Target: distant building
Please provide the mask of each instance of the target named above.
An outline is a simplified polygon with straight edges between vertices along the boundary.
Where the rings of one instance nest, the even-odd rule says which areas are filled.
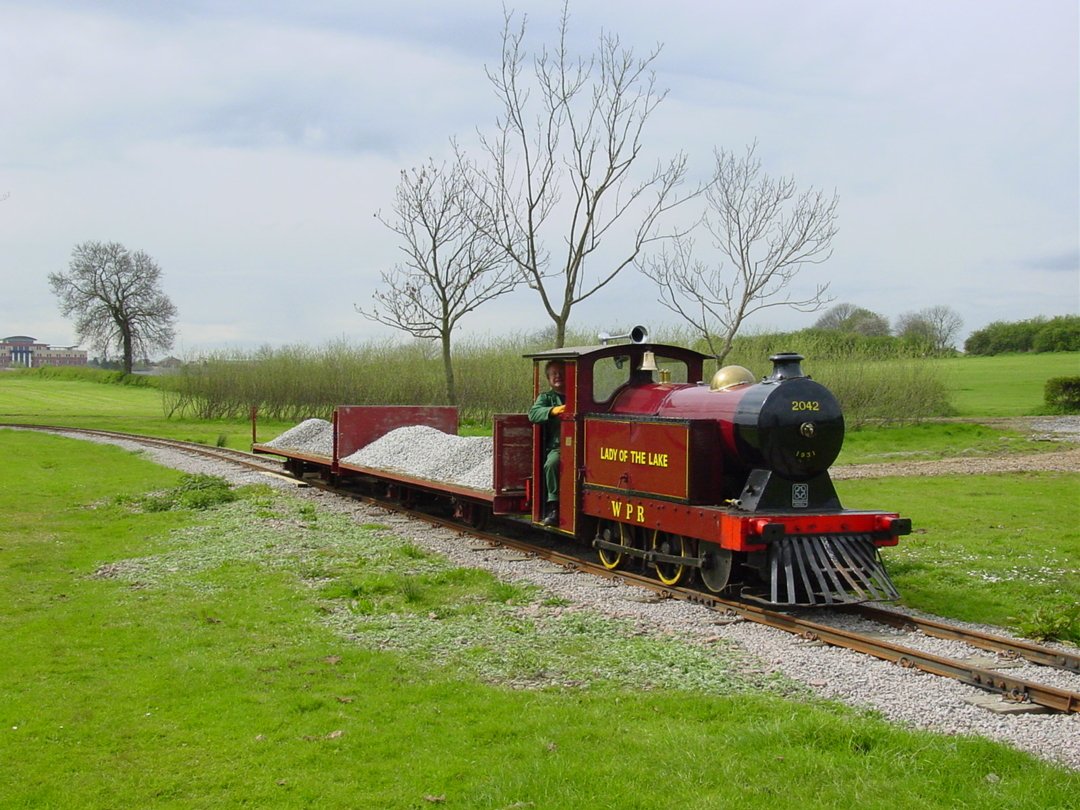
[[[51,347],[47,344],[39,343],[36,338],[25,336],[10,336],[0,340],[0,368],[20,367],[33,368],[45,366],[84,366],[88,363],[86,351],[72,347]]]

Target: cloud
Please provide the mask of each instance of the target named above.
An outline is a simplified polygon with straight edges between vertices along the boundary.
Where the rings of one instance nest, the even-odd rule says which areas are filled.
[[[71,328],[58,319],[44,277],[65,267],[73,245],[88,239],[115,240],[153,254],[179,307],[185,347],[394,335],[354,313],[398,255],[394,237],[371,216],[391,204],[399,170],[447,156],[450,136],[469,144],[500,112],[483,70],[498,63],[503,5],[495,0],[364,2],[353,0],[211,0],[175,3],[33,1],[0,4],[0,95],[6,119],[0,133],[0,206],[1,331],[66,342],[43,331]],[[1077,307],[1076,270],[1080,250],[1078,12],[1075,3],[974,0],[889,2],[765,0],[751,4],[653,3],[573,1],[569,45],[587,54],[601,30],[614,32],[640,55],[663,42],[656,67],[658,85],[672,90],[646,129],[647,162],[686,150],[696,179],[708,177],[714,145],[739,150],[756,139],[767,172],[840,194],[840,230],[831,261],[807,271],[805,281],[829,280],[836,296],[890,316],[946,302],[960,309],[968,327]],[[665,315],[644,279],[629,275],[574,312],[579,324],[658,323]],[[547,323],[536,297],[525,290],[467,320],[471,332],[543,328]],[[529,17],[529,44],[553,44],[558,8],[546,0],[523,0],[512,5]],[[768,313],[769,325],[791,329],[814,322],[815,315]]]
[[[1023,263],[1025,267],[1034,270],[1046,271],[1054,273],[1072,273],[1074,281],[1080,280],[1080,258],[1080,250],[1075,249],[1052,255],[1047,255],[1031,258]]]

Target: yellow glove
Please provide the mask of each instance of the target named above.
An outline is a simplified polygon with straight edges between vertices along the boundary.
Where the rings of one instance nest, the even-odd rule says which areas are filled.
[[[550,414],[554,416],[558,416],[564,413],[566,407],[564,404],[560,404],[551,408]]]

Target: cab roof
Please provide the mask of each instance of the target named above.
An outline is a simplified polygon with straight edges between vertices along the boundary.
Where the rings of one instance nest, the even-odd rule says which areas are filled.
[[[704,361],[712,356],[685,347],[653,343],[628,343],[624,342],[583,346],[554,348],[538,352],[524,354],[523,357],[535,360],[549,360],[556,359],[571,360],[588,359],[593,360],[611,356],[624,355],[633,352],[651,351],[658,355],[686,361],[697,360]]]

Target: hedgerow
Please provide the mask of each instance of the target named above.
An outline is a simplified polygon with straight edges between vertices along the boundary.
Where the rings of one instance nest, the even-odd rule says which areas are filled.
[[[328,419],[337,405],[447,405],[441,359],[434,342],[352,344],[340,340],[320,347],[293,346],[244,354],[219,353],[182,367],[178,373],[163,379],[167,414],[205,419],[245,418],[256,408],[261,418],[297,421],[312,417]],[[925,348],[892,338],[863,337],[816,330],[795,333],[751,336],[737,340],[727,363],[746,365],[759,378],[770,373],[769,355],[793,350],[805,356],[804,370],[831,389],[844,408],[850,427],[870,422],[905,423],[950,413],[944,383],[926,356]],[[488,424],[495,413],[525,411],[532,400],[532,374],[524,354],[551,346],[535,336],[514,336],[496,339],[462,341],[455,350],[455,367],[462,420]],[[691,334],[674,330],[650,336],[655,342],[702,347]],[[590,345],[598,342],[594,332],[569,336],[568,345]],[[710,378],[717,364],[707,361],[704,378]]]
[[[1080,316],[1060,316],[1049,319],[1038,317],[1023,321],[1011,322],[998,321],[972,333],[965,342],[964,349],[967,354],[985,356],[1013,352],[1047,352],[1080,351]]]
[[[128,374],[121,371],[100,369],[84,366],[43,366],[38,368],[17,370],[9,373],[42,379],[72,381],[83,381],[107,384],[147,387],[157,387],[160,378],[148,375],[134,374]]]

